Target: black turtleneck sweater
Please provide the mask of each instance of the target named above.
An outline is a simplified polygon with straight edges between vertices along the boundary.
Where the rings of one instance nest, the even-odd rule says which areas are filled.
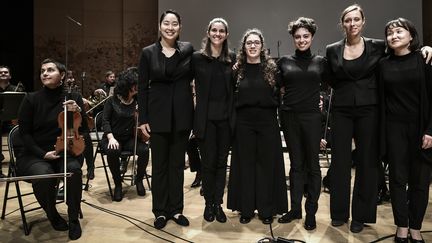
[[[424,67],[423,66],[419,67],[417,62],[416,53],[413,52],[403,56],[398,56],[392,55],[385,59],[380,64],[382,81],[384,82],[385,102],[386,111],[387,115],[387,119],[394,120],[408,120],[417,121],[419,117],[420,107],[420,73],[419,69]]]
[[[326,74],[325,66],[326,67],[325,59],[320,56],[312,55],[310,49],[304,52],[297,50],[294,55],[284,56],[278,61],[278,67],[281,73],[281,84],[285,91],[282,100],[281,109],[283,110],[301,112],[319,112],[319,98],[320,86]]]
[[[48,151],[53,151],[58,136],[60,136],[62,131],[58,123],[58,116],[61,111],[63,111],[63,103],[65,99],[65,94],[62,86],[55,89],[51,89],[44,87],[41,90],[27,94],[21,104],[18,117],[21,137],[25,146],[23,151],[27,154],[31,154],[40,158],[43,158]],[[80,94],[72,92],[69,97],[74,100],[82,109],[81,115],[85,119],[85,113],[83,107],[83,102]],[[80,130],[89,131],[85,122],[83,122]]]
[[[236,108],[247,107],[257,107],[264,108],[277,107],[279,104],[277,97],[277,91],[275,87],[271,87],[268,82],[264,78],[262,68],[260,63],[253,64],[245,63],[244,79],[240,80],[238,86],[238,95],[236,101]]]

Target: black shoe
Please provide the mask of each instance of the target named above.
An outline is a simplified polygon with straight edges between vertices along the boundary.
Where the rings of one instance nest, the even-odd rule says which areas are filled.
[[[273,223],[273,217],[265,217],[267,218],[263,218],[261,219],[263,224],[269,224]]]
[[[205,208],[203,216],[205,220],[209,222],[213,222],[215,218],[214,209],[213,205],[206,205]]]
[[[227,218],[221,206],[222,205],[214,205],[214,209],[216,220],[221,223],[225,223],[227,220]]]
[[[183,226],[189,226],[189,222],[187,218],[183,215],[181,214],[180,213],[176,219],[173,215],[172,220],[177,224]]]
[[[332,219],[331,221],[331,225],[334,227],[338,227],[343,225],[348,221],[344,220],[340,220]]]
[[[201,186],[201,174],[200,172],[196,172],[196,175],[194,180],[192,184],[191,185],[192,188],[195,188]]]
[[[396,233],[395,235],[394,240],[394,242],[399,243],[408,243],[408,237],[398,237]]]
[[[410,243],[425,243],[424,239],[419,240],[415,239],[413,239],[410,235],[409,239]]]
[[[204,196],[203,186],[202,188],[201,186],[200,191],[200,196]]]
[[[167,223],[166,217],[164,216],[159,216],[155,219],[154,223],[154,227],[157,229],[161,229],[165,227]]]
[[[137,194],[140,196],[144,196],[146,195],[146,191],[143,184],[142,180],[136,180],[135,184],[136,183]]]
[[[314,215],[311,216],[307,215],[306,216],[305,222],[304,224],[304,228],[309,231],[312,230],[316,229],[316,220]]]
[[[363,230],[364,226],[364,224],[360,222],[353,220],[351,223],[350,227],[350,231],[354,233],[359,233]]]
[[[121,174],[125,174],[127,170],[128,165],[128,161],[127,158],[121,158],[120,165],[120,172]]]
[[[73,220],[69,222],[69,238],[72,240],[76,240],[80,238],[82,233],[82,230],[80,225],[79,220]]]
[[[51,224],[54,229],[54,230],[59,231],[66,231],[70,228],[69,227],[66,220],[63,218],[57,213],[51,220],[49,217],[49,220]]]
[[[93,180],[95,177],[94,172],[94,168],[89,168],[87,171],[87,177],[89,180]]]
[[[119,186],[115,186],[114,190],[113,201],[121,202],[119,201],[121,201],[123,197],[122,187],[120,184]]]
[[[251,217],[249,217],[241,216],[239,222],[242,224],[247,224],[251,221]]]
[[[295,219],[301,219],[302,217],[302,216],[301,212],[292,211],[292,210],[287,213],[283,214],[283,216],[278,219],[278,222],[281,223],[288,223]]]

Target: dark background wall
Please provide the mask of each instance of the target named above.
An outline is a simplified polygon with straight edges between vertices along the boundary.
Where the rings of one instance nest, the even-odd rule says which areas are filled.
[[[29,92],[40,87],[39,73],[40,61],[47,57],[53,57],[65,62],[66,42],[66,23],[68,27],[68,67],[74,70],[79,83],[82,72],[86,72],[86,79],[84,83],[84,95],[88,96],[90,92],[103,78],[106,70],[111,69],[117,72],[128,66],[137,65],[141,48],[155,41],[158,35],[158,16],[159,0],[38,0],[34,1],[26,0],[2,1],[2,12],[0,19],[2,25],[0,35],[0,65],[6,65],[12,68],[12,83],[23,82]],[[421,3],[423,9],[418,14],[422,20],[422,24],[417,25],[418,30],[423,29],[424,44],[432,45],[432,1],[428,0],[405,1],[415,6]],[[393,8],[407,12],[410,10],[396,4],[390,4],[382,9],[376,0],[377,4],[373,10],[367,9],[367,28],[371,27],[375,15]],[[208,17],[197,20],[196,25],[192,30],[198,33],[197,40],[189,40],[198,43],[194,46],[199,49],[199,42],[202,37],[209,19]],[[243,7],[236,18],[230,21],[232,25],[237,21],[251,26],[255,26],[254,16],[245,12]],[[310,13],[309,8],[314,12],[322,10],[320,6],[312,6],[310,1],[303,1],[306,7],[303,12],[287,16],[287,20],[301,15]],[[205,7],[202,3],[192,8],[193,14],[181,13],[185,20],[200,16],[201,10]],[[221,2],[215,5],[215,9],[234,11],[230,6],[221,6]],[[285,31],[287,22],[283,21],[277,31],[281,33]],[[81,26],[66,18],[68,15],[83,25]],[[338,17],[331,17],[335,30]],[[347,6],[351,2],[337,1],[339,5]],[[243,5],[252,6],[250,1],[240,1]],[[283,44],[289,46],[287,32]],[[270,16],[268,7],[260,10]],[[326,28],[320,28],[318,34],[326,33]],[[219,16],[224,17],[224,12],[214,12]],[[337,32],[335,40],[341,38],[341,33]],[[233,44],[237,45],[237,40],[232,35]],[[272,47],[272,55],[276,54],[275,47]],[[343,7],[339,8],[335,14],[339,14]],[[193,26],[185,24],[185,29]],[[186,0],[191,3],[197,0]],[[273,37],[266,35],[267,39]],[[285,55],[285,50],[280,52]],[[173,4],[170,8],[176,8]]]

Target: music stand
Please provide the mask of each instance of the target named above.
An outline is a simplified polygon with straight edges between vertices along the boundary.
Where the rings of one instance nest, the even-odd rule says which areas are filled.
[[[10,120],[17,119],[18,115],[18,111],[22,101],[26,93],[24,92],[2,92],[4,93],[0,93],[0,121],[6,121]]]

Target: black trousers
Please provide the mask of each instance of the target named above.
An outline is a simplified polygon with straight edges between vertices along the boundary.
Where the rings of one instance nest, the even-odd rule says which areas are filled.
[[[353,220],[364,223],[375,223],[376,219],[378,178],[378,110],[377,106],[372,105],[368,106],[340,107],[334,107],[332,117],[332,153],[330,189],[330,207],[331,219],[338,220],[349,220],[350,199],[351,171],[353,158],[352,157],[352,139],[354,138],[356,149],[355,172],[355,179],[353,191],[351,208]]]
[[[187,148],[187,153],[189,160],[190,171],[193,172],[201,172],[201,159],[200,152],[198,146],[198,142],[196,137],[190,137],[189,140]]]
[[[420,154],[418,133],[419,129],[416,123],[407,123],[392,121],[386,121],[386,132],[387,154],[389,162],[389,180],[391,200],[394,219],[395,224],[400,227],[407,227],[417,230],[421,229],[429,198],[429,187],[431,171],[431,167],[423,161]]]
[[[184,204],[183,191],[185,155],[190,131],[180,131],[178,132],[162,133],[152,132],[150,139],[152,153],[152,202],[153,212],[156,217],[161,216],[170,217],[183,212]]]
[[[81,164],[79,159],[70,157],[67,162],[67,172],[73,172],[72,176],[67,178],[66,182],[67,184],[67,198],[66,202],[68,206],[68,213],[69,221],[78,220],[79,213],[82,194],[82,177]],[[19,175],[39,175],[57,173],[64,173],[64,163],[63,159],[60,159],[49,161],[30,155],[25,155],[18,158],[17,161]],[[46,213],[48,218],[53,219],[58,213],[56,207],[56,202],[57,192],[56,187],[58,178],[47,179],[33,180],[32,185],[35,196],[37,200]],[[19,163],[31,163],[31,166],[20,166]]]
[[[103,148],[106,154],[109,167],[112,174],[113,179],[116,186],[120,186],[122,182],[121,174],[120,169],[120,156],[122,151],[129,151],[134,152],[134,146],[135,140],[133,137],[125,139],[116,139],[119,143],[119,149],[108,149],[108,140],[105,136],[101,142]],[[137,163],[137,171],[136,180],[138,181],[143,180],[146,168],[148,164],[149,158],[149,152],[148,145],[138,140],[137,145],[137,156],[138,154]]]
[[[223,198],[226,179],[226,175],[227,159],[231,143],[231,133],[228,120],[216,121],[208,120],[206,128],[205,137],[200,140],[200,144],[202,159],[202,177],[204,196],[207,205],[219,204],[219,205],[223,203]]]
[[[237,110],[237,117],[233,153],[233,158],[231,164],[228,197],[228,208],[239,211],[245,217],[250,217],[254,216],[254,211],[257,210],[260,218],[266,218],[287,212],[287,192],[283,157],[280,131],[277,120],[276,108],[245,107]]]
[[[315,215],[318,208],[318,200],[320,195],[321,185],[321,173],[319,161],[319,156],[321,133],[321,113],[304,113],[281,111],[280,115],[281,119],[281,124],[288,150],[291,164],[289,173],[290,185],[291,210],[302,213],[302,201],[304,190],[304,185],[308,184],[308,194],[305,205],[305,210],[308,215]]]

